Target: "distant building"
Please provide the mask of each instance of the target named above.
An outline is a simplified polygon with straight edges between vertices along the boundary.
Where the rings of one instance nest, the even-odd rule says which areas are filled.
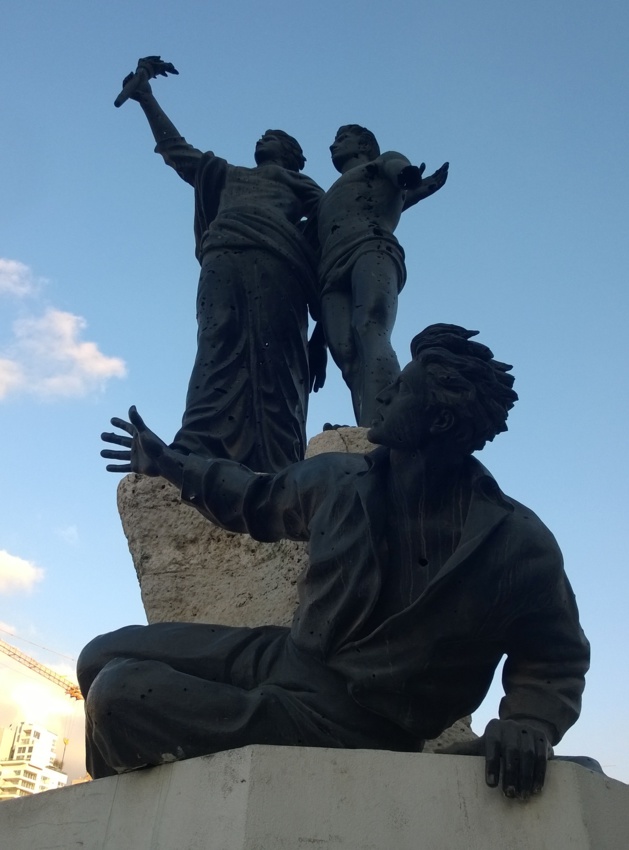
[[[65,786],[69,778],[59,768],[55,753],[57,735],[41,726],[25,722],[0,730],[0,800],[11,799]]]

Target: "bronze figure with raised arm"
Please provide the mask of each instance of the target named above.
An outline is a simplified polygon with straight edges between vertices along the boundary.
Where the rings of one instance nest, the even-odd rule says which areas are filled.
[[[96,638],[82,651],[77,672],[86,703],[89,772],[96,777],[257,743],[266,744],[415,751],[482,703],[501,658],[506,654],[499,718],[491,721],[475,749],[485,753],[487,782],[511,797],[525,798],[542,788],[550,749],[577,719],[590,653],[555,538],[531,510],[502,493],[490,474],[472,455],[502,431],[516,398],[509,366],[494,360],[491,350],[471,339],[475,332],[451,325],[433,325],[412,340],[412,361],[382,393],[368,438],[379,447],[369,454],[321,454],[274,474],[256,474],[235,462],[197,457],[169,447],[148,429],[134,407],[127,420],[111,420],[123,433],[104,433],[109,471],[162,476],[180,488],[182,499],[222,528],[268,542],[286,538],[308,542],[308,565],[299,582],[299,603],[291,628],[272,626],[249,628],[179,623],[132,626]]]
[[[332,161],[341,176],[326,193],[319,206],[318,233],[321,250],[319,277],[323,329],[331,354],[351,392],[357,425],[369,427],[376,412],[378,393],[398,376],[401,367],[390,342],[397,311],[398,295],[406,280],[404,252],[393,234],[403,211],[440,189],[447,180],[448,162],[430,176],[423,179],[424,165],[414,167],[405,156],[392,150],[382,154],[374,135],[365,128],[353,124],[340,127],[331,148]]]
[[[323,192],[314,181],[300,173],[306,160],[297,141],[281,130],[267,130],[255,145],[255,168],[234,166],[210,152],[205,153],[187,143],[156,101],[148,79],[154,75],[156,56],[140,60],[138,71],[125,79],[121,96],[136,100],[143,109],[157,144],[155,149],[195,191],[195,220],[196,254],[201,267],[197,299],[198,349],[189,384],[181,428],[172,444],[179,451],[240,461],[256,471],[275,472],[304,457],[306,413],[310,383],[307,341],[308,310],[317,315],[316,257],[299,224],[313,212]]]

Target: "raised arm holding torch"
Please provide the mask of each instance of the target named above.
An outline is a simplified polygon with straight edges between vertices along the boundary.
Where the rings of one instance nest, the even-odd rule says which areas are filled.
[[[149,56],[138,60],[138,65],[136,71],[128,75],[123,82],[123,88],[114,103],[115,107],[119,107],[129,99],[141,86],[159,75],[167,76],[168,73],[178,75],[178,72],[172,63],[162,61],[160,56]]]

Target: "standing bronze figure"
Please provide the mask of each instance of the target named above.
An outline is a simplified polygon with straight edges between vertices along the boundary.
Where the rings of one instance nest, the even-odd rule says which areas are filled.
[[[359,125],[347,125],[340,128],[331,147],[332,160],[341,176],[326,193],[319,207],[318,234],[321,247],[320,278],[322,322],[329,349],[351,392],[357,425],[369,427],[376,412],[378,393],[396,378],[400,370],[399,362],[391,344],[391,336],[397,312],[398,295],[406,280],[404,252],[394,234],[402,212],[435,192],[445,184],[448,173],[448,162],[427,178],[422,177],[425,166],[413,166],[405,156],[391,150],[382,154],[374,135]]]
[[[317,311],[316,259],[299,223],[312,214],[323,192],[314,181],[300,173],[306,160],[296,140],[281,130],[267,130],[255,146],[255,168],[233,166],[211,152],[204,153],[186,142],[161,108],[151,90],[149,78],[160,72],[151,62],[159,57],[141,60],[138,71],[125,79],[121,95],[137,101],[144,111],[157,144],[156,150],[182,179],[194,187],[196,253],[201,269],[197,300],[198,344],[181,426],[172,444],[178,451],[239,461],[256,471],[276,472],[305,456],[305,425],[310,381],[307,344],[308,310]]]

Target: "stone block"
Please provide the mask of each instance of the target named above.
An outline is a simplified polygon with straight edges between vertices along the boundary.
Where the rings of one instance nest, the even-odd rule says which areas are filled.
[[[294,748],[255,746],[185,761],[23,798],[0,803],[0,845],[3,850],[187,850],[293,850],[310,847],[343,850],[625,850],[629,843],[629,786],[569,762],[551,763],[544,792],[525,803],[509,800],[485,785],[483,759],[473,757],[412,754],[377,751]]]

